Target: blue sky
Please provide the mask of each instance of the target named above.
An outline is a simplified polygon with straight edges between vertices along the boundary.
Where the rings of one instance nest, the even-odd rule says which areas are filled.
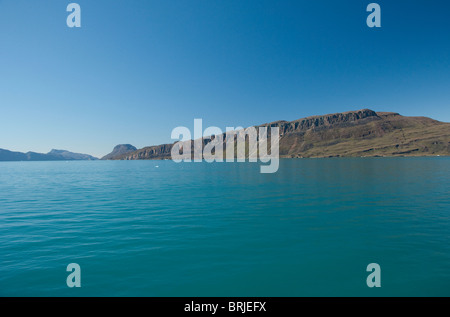
[[[202,118],[205,126],[249,126],[277,120],[294,120],[305,116],[368,108],[378,111],[392,111],[411,116],[427,116],[450,123],[450,1],[376,1],[381,7],[381,28],[368,28],[366,6],[372,1],[350,0],[335,1],[189,0],[178,1],[118,0],[79,0],[82,12],[82,28],[68,28],[66,6],[72,1],[56,0],[29,1],[21,0],[0,0],[0,148],[21,151],[48,152],[51,148],[64,149],[100,156],[107,154],[117,144],[130,143],[139,148],[149,145],[173,142],[170,138],[171,130],[177,126],[193,127],[193,118]]]

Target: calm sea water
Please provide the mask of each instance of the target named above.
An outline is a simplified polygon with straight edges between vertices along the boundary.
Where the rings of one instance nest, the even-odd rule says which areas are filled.
[[[12,162],[0,162],[0,296],[450,296],[450,158],[430,158],[281,159],[279,172],[272,174],[259,174],[259,163],[174,163],[170,161]],[[366,266],[373,261],[381,266],[381,288],[368,288],[366,284]],[[81,288],[68,288],[66,284],[66,266],[74,262],[81,266]]]

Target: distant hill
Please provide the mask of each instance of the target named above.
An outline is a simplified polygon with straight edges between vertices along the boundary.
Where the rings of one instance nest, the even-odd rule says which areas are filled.
[[[408,117],[392,112],[377,112],[367,109],[362,110],[308,117],[289,122],[285,121],[277,121],[259,126],[277,126],[280,130],[280,157],[292,158],[311,157],[348,157],[371,156],[413,156],[450,155],[450,123],[441,122],[425,117]],[[110,156],[109,159],[122,160],[161,159],[170,159],[173,144],[164,144],[162,145],[152,146],[126,153]],[[203,144],[209,142],[205,140]]]
[[[98,160],[98,158],[92,156],[87,154],[74,153],[69,151],[64,150],[60,150],[52,149],[47,155],[61,156],[62,157],[66,160]]]
[[[74,160],[97,160],[97,158],[86,154],[82,154],[70,152],[65,150],[53,150],[46,154],[33,152],[21,153],[23,152],[15,152],[3,149],[0,149],[0,161],[51,161]]]
[[[115,159],[113,158],[116,157],[127,154],[128,153],[133,152],[137,150],[137,148],[129,144],[120,144],[116,146],[115,146],[112,152],[108,154],[101,158],[103,160]]]

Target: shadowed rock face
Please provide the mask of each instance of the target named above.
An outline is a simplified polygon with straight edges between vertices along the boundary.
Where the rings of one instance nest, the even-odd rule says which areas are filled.
[[[294,158],[303,157],[344,157],[367,156],[415,156],[438,155],[450,155],[450,123],[441,122],[425,117],[405,117],[393,112],[377,112],[367,109],[319,116],[313,116],[292,121],[278,121],[257,126],[279,127],[280,135],[280,157]],[[173,144],[165,144],[152,146],[111,157],[111,159],[126,160],[153,159],[170,159]],[[209,142],[204,140],[203,145]]]
[[[116,146],[115,146],[112,152],[101,158],[103,160],[105,160],[114,159],[114,158],[137,150],[137,148],[129,144],[121,144]]]
[[[310,129],[322,129],[340,126],[349,126],[355,124],[363,124],[373,120],[378,120],[377,112],[367,109],[363,109],[363,110],[332,114],[321,116],[313,116],[296,120],[291,122],[281,121],[260,125],[263,126],[279,126],[281,135],[282,134],[303,131]]]

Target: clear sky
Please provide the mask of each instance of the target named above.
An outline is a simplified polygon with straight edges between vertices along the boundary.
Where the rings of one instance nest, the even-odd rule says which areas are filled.
[[[249,126],[277,120],[294,120],[306,116],[369,108],[376,111],[391,111],[410,116],[426,116],[450,122],[450,1],[418,1],[396,0],[376,1],[381,7],[381,28],[368,28],[366,6],[373,1],[351,0],[278,1],[250,0],[157,0],[77,0],[81,7],[81,28],[68,28],[66,6],[73,1],[57,0],[0,0],[0,148],[18,151],[47,152],[53,148],[102,156],[109,153],[116,144],[130,143],[137,147],[173,142],[170,138],[172,128],[183,125],[193,130],[193,118],[202,118],[205,127]]]

